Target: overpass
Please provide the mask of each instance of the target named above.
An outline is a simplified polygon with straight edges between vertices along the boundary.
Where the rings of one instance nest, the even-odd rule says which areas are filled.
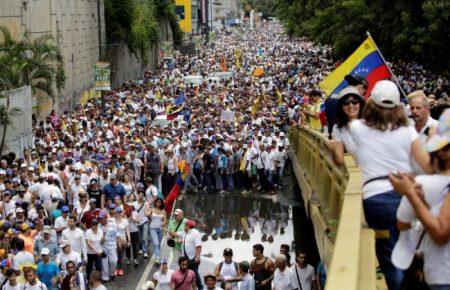
[[[338,166],[333,162],[328,145],[328,138],[323,134],[304,127],[294,127],[290,129],[289,138],[292,150],[291,157],[295,174],[299,184],[307,213],[313,224],[318,251],[327,271],[326,290],[366,290],[387,289],[383,275],[377,273],[377,259],[375,253],[375,232],[367,227],[364,222],[362,199],[362,185],[361,172],[351,157],[346,155],[344,166]]]

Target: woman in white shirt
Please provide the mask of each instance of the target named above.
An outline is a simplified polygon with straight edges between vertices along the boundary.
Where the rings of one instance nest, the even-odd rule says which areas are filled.
[[[387,176],[398,171],[412,173],[411,162],[411,155],[425,171],[433,172],[428,163],[429,157],[422,149],[417,133],[413,127],[409,126],[407,118],[400,100],[400,94],[395,84],[390,81],[384,80],[376,83],[366,104],[363,113],[363,120],[354,120],[350,125],[350,132],[357,147],[356,153],[363,176],[363,207],[366,221],[370,228],[380,231],[385,237],[376,240],[376,252],[381,269],[386,278],[387,285],[390,290],[400,290],[403,277],[403,272],[395,267],[392,263],[391,258],[392,251],[398,238],[398,230],[396,226],[396,213],[401,198],[394,190]]]
[[[77,224],[78,223],[79,223],[84,213],[90,210],[90,206],[88,202],[88,196],[86,192],[80,192],[79,195],[79,201],[77,201],[74,208],[72,212],[72,215],[76,217]]]
[[[440,118],[437,130],[438,133],[430,138],[426,144],[426,148],[430,155],[431,163],[439,173],[434,175],[422,175],[414,178],[406,174],[400,173],[398,176],[390,175],[390,179],[396,191],[404,195],[397,212],[397,223],[400,230],[407,230],[411,228],[411,222],[417,219],[422,223],[426,234],[423,237],[422,241],[417,241],[420,246],[420,250],[423,254],[424,262],[424,274],[425,280],[431,290],[450,289],[450,196],[449,192],[450,180],[450,111],[448,108]]]
[[[123,176],[123,180],[122,185],[124,186],[126,194],[126,196],[128,196],[132,193],[135,192],[135,188],[134,183],[133,183],[127,173]]]
[[[20,271],[16,270],[12,268],[10,268],[6,270],[6,275],[7,281],[2,285],[1,290],[19,290],[23,289],[23,285],[17,282],[17,278],[20,274]]]
[[[169,269],[168,270],[167,260],[163,259],[161,261],[161,265],[160,270],[156,272],[153,276],[153,281],[155,285],[156,286],[161,290],[168,290],[172,289],[170,287],[171,277],[174,271]]]
[[[164,202],[161,198],[157,198],[154,203],[154,207],[151,209],[150,216],[151,219],[149,227],[150,227],[150,235],[154,248],[155,263],[160,263],[160,248],[163,235],[163,229],[165,228],[167,221],[166,217],[166,213],[164,210]]]
[[[329,144],[334,162],[339,165],[344,164],[344,156],[345,152],[349,152],[357,163],[356,149],[357,151],[356,145],[352,138],[349,128],[349,124],[354,120],[361,118],[362,113],[365,102],[364,98],[360,94],[356,87],[349,86],[341,91],[336,109],[336,123],[333,127],[332,134],[332,140],[330,140]]]
[[[99,221],[95,219],[91,223],[91,228],[87,230],[85,235],[86,239],[87,247],[87,253],[88,259],[86,269],[87,276],[89,279],[93,266],[95,265],[96,270],[102,272],[102,258],[101,256],[103,251],[101,244],[103,237],[103,231],[99,227]]]
[[[116,213],[115,217],[118,231],[117,233],[118,239],[118,262],[116,271],[118,276],[123,276],[123,259],[125,255],[125,249],[131,245],[131,241],[129,228],[129,224],[128,220],[124,217],[123,210],[120,206],[116,208]]]

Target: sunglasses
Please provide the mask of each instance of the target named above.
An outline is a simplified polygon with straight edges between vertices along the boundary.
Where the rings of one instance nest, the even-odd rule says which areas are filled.
[[[355,105],[359,104],[359,101],[357,100],[352,99],[354,100],[347,100],[343,102],[343,106],[347,106],[351,104]]]

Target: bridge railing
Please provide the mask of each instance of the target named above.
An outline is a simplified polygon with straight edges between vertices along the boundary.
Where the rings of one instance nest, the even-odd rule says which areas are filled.
[[[385,288],[384,280],[377,280],[376,270],[377,264],[375,253],[375,235],[373,231],[365,227],[363,217],[361,172],[351,157],[345,156],[345,166],[337,166],[333,161],[326,136],[316,131],[306,128],[295,127],[290,130],[289,139],[291,143],[292,151],[291,156],[295,173],[300,186],[307,211],[313,223],[319,253],[326,266],[327,272],[326,290],[356,290],[363,289],[372,290]]]

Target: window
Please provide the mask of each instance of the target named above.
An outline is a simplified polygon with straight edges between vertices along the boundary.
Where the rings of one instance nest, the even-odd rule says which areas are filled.
[[[184,20],[185,18],[185,10],[184,5],[177,5],[175,9],[176,14],[179,16],[180,20]]]

